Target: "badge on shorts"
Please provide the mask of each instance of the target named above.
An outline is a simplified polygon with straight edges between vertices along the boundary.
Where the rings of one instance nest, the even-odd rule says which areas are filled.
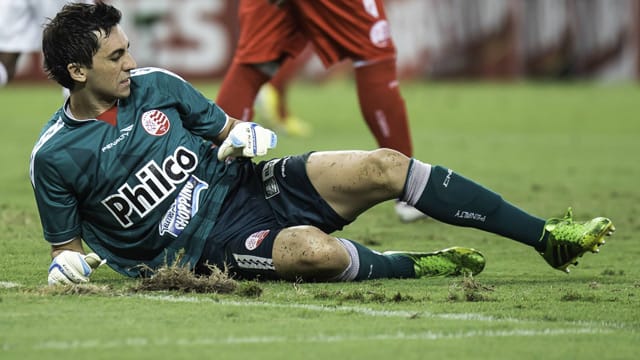
[[[269,234],[270,230],[264,230],[252,234],[246,239],[245,243],[245,247],[249,250],[251,251],[256,249],[266,237]]]

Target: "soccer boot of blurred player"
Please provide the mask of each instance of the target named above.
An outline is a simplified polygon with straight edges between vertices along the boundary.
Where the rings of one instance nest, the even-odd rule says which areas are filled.
[[[610,219],[602,217],[598,217],[582,223],[574,222],[572,218],[572,209],[569,208],[564,218],[552,218],[547,220],[544,227],[544,236],[548,234],[546,249],[540,253],[547,263],[554,268],[569,273],[568,265],[577,265],[577,258],[583,256],[584,253],[588,251],[595,253],[599,252],[599,247],[605,243],[604,237],[611,235],[616,230]]]
[[[280,104],[284,100],[275,87],[269,83],[265,83],[261,88],[256,98],[255,107],[256,113],[256,117],[266,125],[279,132],[283,132],[287,135],[298,137],[308,137],[311,133],[311,129],[310,125],[297,117],[290,114],[283,116],[281,109],[286,104]]]
[[[485,268],[485,258],[480,252],[472,248],[456,247],[449,248],[433,252],[413,252],[389,251],[382,253],[385,255],[403,255],[413,260],[416,277],[458,276],[461,275],[477,275]]]

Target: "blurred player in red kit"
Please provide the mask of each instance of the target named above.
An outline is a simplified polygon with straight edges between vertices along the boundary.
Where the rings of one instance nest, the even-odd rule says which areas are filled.
[[[413,156],[413,151],[405,104],[399,89],[396,68],[396,49],[392,39],[382,0],[316,0],[312,1],[294,0],[281,1],[267,0],[240,0],[238,10],[240,26],[239,39],[232,63],[224,79],[216,101],[230,116],[247,121],[253,118],[253,104],[259,89],[274,76],[284,61],[301,53],[309,41],[326,68],[346,59],[351,60],[354,68],[360,108],[363,116],[379,147],[385,147],[397,150],[408,156]],[[402,221],[411,221],[424,216],[420,212],[399,202],[395,208]]]

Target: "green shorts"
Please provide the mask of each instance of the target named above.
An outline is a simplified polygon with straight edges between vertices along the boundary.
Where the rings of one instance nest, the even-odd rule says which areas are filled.
[[[206,262],[222,269],[226,265],[234,275],[241,278],[260,278],[271,279],[276,278],[272,260],[272,251],[275,238],[282,229],[293,226],[304,225],[314,226],[327,233],[340,230],[349,222],[338,215],[318,193],[309,181],[305,166],[310,153],[274,159],[256,164],[247,160],[239,172],[238,180],[225,199],[213,232],[208,240],[196,270],[200,273],[207,273]]]

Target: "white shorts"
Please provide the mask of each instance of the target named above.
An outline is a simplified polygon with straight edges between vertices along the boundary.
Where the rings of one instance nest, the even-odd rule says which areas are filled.
[[[71,0],[0,0],[0,52],[8,52],[23,53],[40,51],[41,47],[43,24],[50,18],[54,17],[60,8]],[[93,2],[91,1],[79,1],[82,2]]]

